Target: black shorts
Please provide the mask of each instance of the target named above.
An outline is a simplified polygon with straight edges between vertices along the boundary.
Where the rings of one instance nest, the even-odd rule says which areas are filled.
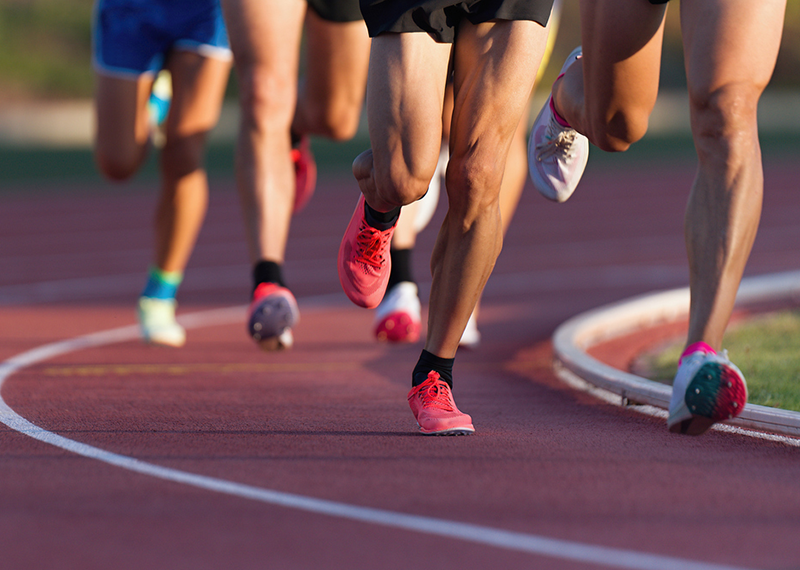
[[[307,0],[308,6],[318,15],[324,20],[334,22],[350,22],[363,20],[359,6],[359,0]]]
[[[664,4],[668,3],[669,0],[649,0],[651,4]]]
[[[360,0],[361,11],[368,28],[370,37],[385,33],[426,32],[438,42],[445,43],[453,43],[459,22],[466,18],[473,25],[495,20],[532,20],[546,27],[552,8],[553,0],[366,0]]]

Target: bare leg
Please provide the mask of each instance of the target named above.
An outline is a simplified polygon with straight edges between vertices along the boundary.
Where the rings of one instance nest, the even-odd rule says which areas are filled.
[[[448,212],[438,236],[431,263],[433,277],[426,347],[427,351],[441,358],[453,358],[468,319],[490,274],[502,246],[502,226],[499,205],[499,194],[511,141],[523,114],[546,43],[546,29],[531,21],[503,21],[478,25],[462,24],[456,46],[454,65],[454,110],[450,141],[451,157],[447,171]],[[524,68],[531,73],[519,73]]]
[[[143,75],[136,79],[124,79],[96,73],[95,106],[97,130],[94,147],[95,159],[99,169],[104,175],[113,180],[125,180],[137,171],[146,157],[150,142],[150,128],[147,105],[154,78],[150,73]]]
[[[565,75],[553,85],[553,99],[556,108],[572,127],[601,149],[609,151],[623,151],[645,134],[649,117],[657,97],[665,7],[652,5],[644,0],[625,3],[624,8],[615,0],[581,0],[581,21],[583,57],[568,68]]]
[[[786,0],[763,0],[759,2],[744,0],[682,0],[681,15],[690,98],[692,129],[699,160],[698,170],[686,210],[685,229],[690,272],[691,304],[688,344],[703,341],[718,351],[733,307],[738,286],[757,231],[760,216],[763,188],[763,177],[756,114],[758,100],[772,74],[778,52]]]
[[[244,215],[246,235],[252,264],[265,260],[283,263],[294,198],[295,175],[291,159],[290,127],[296,104],[299,49],[302,24],[306,6],[302,0],[223,0],[223,7],[230,38],[240,90],[241,120],[236,163],[237,182]]]
[[[306,42],[306,74],[299,91],[297,107],[291,130],[298,135],[319,135],[335,140],[350,140],[355,134],[360,120],[366,86],[370,47],[370,40],[363,20],[343,23],[326,21],[309,8],[305,19]]]
[[[203,57],[193,52],[175,51],[167,63],[173,82],[173,97],[166,127],[167,137],[161,156],[162,189],[156,216],[156,267],[167,272],[183,272],[192,251],[206,212],[208,193],[207,177],[202,165],[207,134],[217,123],[230,67],[229,61]]]
[[[424,195],[437,164],[441,139],[441,120],[447,65],[451,47],[446,44],[437,44],[426,34],[387,34],[374,38],[372,45],[367,103],[371,148],[357,157],[353,165],[353,172],[368,205],[381,213],[415,201]],[[403,117],[398,116],[396,109],[402,109]]]

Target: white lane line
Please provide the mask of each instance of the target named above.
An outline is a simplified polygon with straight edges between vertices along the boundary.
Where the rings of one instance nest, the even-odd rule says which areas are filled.
[[[138,326],[128,326],[90,334],[41,346],[15,356],[0,363],[0,422],[20,433],[69,452],[148,476],[207,490],[287,508],[420,533],[436,535],[463,541],[559,559],[612,567],[640,570],[744,570],[743,568],[592,545],[466,523],[364,507],[272,490],[191,473],[146,462],[69,439],[35,425],[16,413],[2,398],[2,387],[8,377],[21,369],[57,356],[84,349],[132,340],[138,337]],[[243,321],[244,306],[186,314],[180,321],[189,328]],[[326,298],[310,299],[312,305],[317,305]]]

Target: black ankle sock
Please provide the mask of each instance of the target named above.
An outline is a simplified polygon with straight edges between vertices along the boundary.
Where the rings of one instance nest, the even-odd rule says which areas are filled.
[[[401,282],[410,282],[415,283],[412,273],[411,260],[412,249],[390,249],[391,261],[391,270],[389,280],[387,286],[387,293],[395,285]]]
[[[286,286],[283,278],[281,265],[275,262],[269,261],[261,261],[253,267],[253,292],[262,283],[267,283],[272,282],[284,287]]]
[[[296,148],[299,144],[302,138],[303,137],[295,132],[296,131],[291,130],[290,133],[291,144],[292,148]]]
[[[444,381],[452,388],[453,383],[452,376],[452,371],[454,362],[454,358],[441,358],[423,349],[417,364],[412,374],[412,386],[418,386],[427,380],[428,375],[432,370],[438,372],[442,380]]]
[[[385,231],[394,226],[396,223],[400,213],[400,207],[396,207],[385,213],[376,211],[365,202],[365,220],[370,226],[381,231]]]

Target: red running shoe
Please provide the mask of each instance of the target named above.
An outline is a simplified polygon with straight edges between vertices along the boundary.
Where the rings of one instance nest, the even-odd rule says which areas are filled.
[[[421,306],[418,294],[418,289],[416,283],[404,281],[396,284],[389,290],[377,308],[375,318],[374,333],[378,341],[384,341],[392,343],[413,343],[419,340],[421,329]]]
[[[255,291],[249,308],[248,329],[249,334],[258,344],[261,349],[267,351],[272,351],[291,348],[293,344],[293,338],[292,327],[296,325],[299,320],[299,311],[295,298],[289,290],[274,283],[260,283]]]
[[[442,380],[437,372],[431,370],[426,381],[410,390],[408,397],[409,404],[423,434],[428,435],[464,435],[474,433],[475,430],[470,416],[459,411],[454,401],[451,390],[448,384]]]
[[[311,198],[314,192],[317,178],[317,168],[308,137],[302,137],[298,144],[291,152],[291,157],[295,168],[296,184],[293,214],[296,214],[303,210]]]
[[[341,243],[338,255],[338,273],[343,289],[352,302],[360,306],[371,309],[377,307],[383,298],[391,271],[390,245],[395,226],[383,231],[377,230],[366,223],[364,211],[365,200],[362,194]]]

